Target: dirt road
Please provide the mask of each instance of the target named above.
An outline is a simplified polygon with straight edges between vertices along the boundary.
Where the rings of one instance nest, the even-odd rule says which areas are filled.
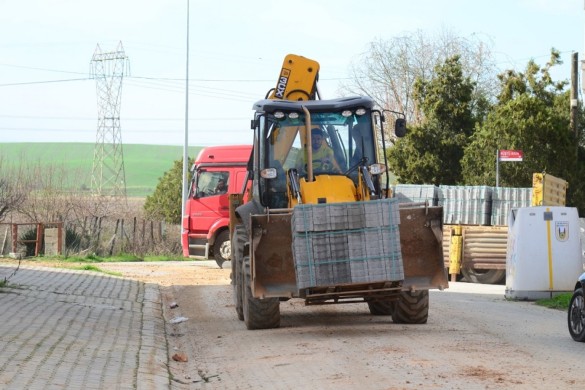
[[[218,269],[214,262],[185,263],[145,263],[138,269],[128,264],[109,264],[102,267],[123,272],[126,276],[162,284],[166,320],[183,317],[189,320],[167,326],[170,353],[183,353],[190,359],[185,363],[173,362],[170,367],[176,389],[207,388],[271,389],[413,389],[479,389],[517,388],[544,389],[580,386],[585,382],[585,344],[573,342],[567,331],[565,312],[540,307],[528,302],[512,302],[504,300],[504,286],[451,283],[450,290],[432,291],[429,321],[426,325],[394,325],[389,317],[370,315],[366,304],[352,304],[305,307],[301,299],[281,303],[281,328],[272,330],[248,331],[236,315],[229,283],[229,263],[224,264],[224,270]],[[178,308],[171,309],[170,304],[177,302]]]

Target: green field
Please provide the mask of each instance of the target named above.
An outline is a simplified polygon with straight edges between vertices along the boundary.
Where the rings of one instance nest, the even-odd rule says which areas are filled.
[[[77,188],[91,188],[91,173],[93,165],[94,144],[86,143],[0,143],[0,159],[10,165],[23,165],[33,167],[41,165],[62,168],[69,172],[81,172],[75,176],[75,183],[71,185]],[[123,145],[124,163],[128,196],[143,197],[152,194],[161,176],[172,167],[174,161],[183,159],[183,146],[131,145]],[[202,147],[189,147],[189,157],[194,159]]]

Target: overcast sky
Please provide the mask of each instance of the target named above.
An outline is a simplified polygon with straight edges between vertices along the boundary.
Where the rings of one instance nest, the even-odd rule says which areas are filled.
[[[584,59],[584,0],[421,0],[399,1],[302,0],[288,1],[262,0],[190,1],[189,111],[189,145],[196,146],[251,142],[252,104],[274,86],[285,54],[292,53],[315,59],[321,64],[320,89],[325,97],[335,97],[340,83],[349,76],[349,65],[367,51],[370,42],[420,30],[431,35],[445,28],[460,36],[475,36],[491,44],[499,68],[523,70],[530,58],[542,65],[548,60],[552,46],[561,51],[565,64],[555,75],[557,79],[570,79],[569,65],[572,52],[578,52],[580,60]],[[0,0],[0,142],[96,142],[98,103],[95,80],[90,77],[91,60],[98,44],[102,52],[114,52],[121,41],[128,59],[128,72],[123,80],[120,116],[123,142],[129,144],[153,144],[182,145],[184,141],[186,100],[185,95],[187,25],[187,0]]]

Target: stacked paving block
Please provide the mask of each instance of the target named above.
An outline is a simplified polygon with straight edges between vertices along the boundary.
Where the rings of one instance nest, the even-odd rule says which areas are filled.
[[[439,200],[438,205],[443,207],[443,222],[447,224],[482,225],[489,225],[491,222],[492,196],[491,188],[484,186],[439,186]]]
[[[430,206],[436,206],[438,202],[438,187],[433,185],[425,185],[403,184],[397,184],[392,187],[393,196],[401,202],[426,202]]]
[[[400,247],[398,199],[385,199],[366,202],[300,205],[294,208],[292,217],[293,251],[298,288],[320,287],[356,283],[368,283],[384,281],[399,281],[404,279],[402,256]]]
[[[515,188],[497,187],[492,189],[492,202],[491,225],[494,226],[503,226],[508,224],[508,219],[509,213],[512,208],[529,207],[531,206],[532,192],[532,188]]]

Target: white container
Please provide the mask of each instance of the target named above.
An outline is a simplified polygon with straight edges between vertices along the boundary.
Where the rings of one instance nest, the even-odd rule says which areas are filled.
[[[507,248],[506,271],[506,298],[533,300],[547,298],[551,298],[564,292],[572,292],[578,277],[583,271],[583,263],[581,255],[580,227],[577,208],[567,207],[540,206],[514,209],[510,212],[508,223],[509,227]]]

